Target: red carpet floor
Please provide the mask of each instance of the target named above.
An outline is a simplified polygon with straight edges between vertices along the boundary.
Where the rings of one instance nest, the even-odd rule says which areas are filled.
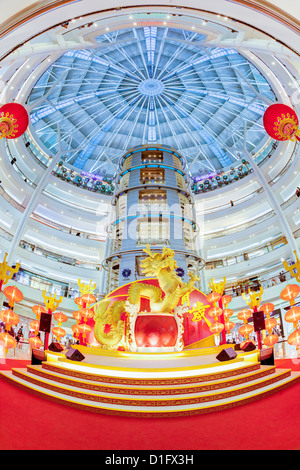
[[[118,417],[91,413],[60,405],[33,395],[1,380],[0,385],[0,414],[1,418],[0,437],[0,450],[115,450],[237,450],[300,450],[300,382],[267,398],[232,409],[206,415],[178,418],[148,419]],[[277,367],[300,370],[300,366],[287,360],[280,360],[275,363]],[[24,361],[12,361],[5,365],[0,364],[0,369],[26,366]]]

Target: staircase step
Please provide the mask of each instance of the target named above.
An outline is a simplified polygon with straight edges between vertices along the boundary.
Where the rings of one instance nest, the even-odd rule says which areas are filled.
[[[182,385],[177,383],[170,385],[149,385],[146,389],[144,385],[132,385],[124,384],[120,385],[101,383],[97,381],[78,379],[71,377],[67,377],[60,373],[47,370],[41,366],[27,366],[27,371],[31,374],[63,384],[89,390],[105,393],[114,393],[126,395],[149,395],[153,396],[158,395],[171,395],[188,394],[202,392],[240,385],[275,373],[275,366],[263,366],[259,369],[251,370],[250,372],[231,377],[221,379],[217,381],[204,381],[199,384]]]
[[[224,391],[207,391],[200,394],[183,394],[175,398],[171,395],[167,394],[162,397],[148,397],[141,394],[138,397],[122,396],[118,393],[98,393],[94,391],[84,391],[76,386],[63,386],[52,380],[39,378],[32,374],[28,373],[26,369],[12,369],[13,375],[35,386],[40,386],[52,392],[53,391],[75,397],[81,398],[85,400],[96,401],[101,403],[120,404],[129,404],[132,406],[140,406],[144,407],[153,406],[179,406],[187,404],[191,404],[217,400],[223,397],[228,397],[242,394],[247,392],[275,382],[287,377],[291,374],[289,369],[274,373],[270,378],[265,377],[254,381],[247,385],[236,387],[229,387]]]
[[[157,377],[157,372],[147,372],[147,377],[144,377],[138,369],[126,374],[123,370],[116,371],[114,375],[114,370],[106,371],[110,374],[103,374],[92,368],[88,368],[85,364],[80,363],[76,363],[76,369],[68,366],[68,362],[43,362],[42,367],[46,370],[72,377],[82,380],[99,382],[109,384],[119,385],[146,386],[160,386],[185,385],[198,384],[203,382],[219,380],[225,378],[231,378],[238,375],[251,372],[260,369],[260,364],[256,362],[254,363],[246,363],[242,361],[234,364],[230,363],[227,370],[222,365],[222,371],[217,371],[217,367],[213,372],[207,372],[205,368],[200,367],[193,370],[181,368],[176,371],[174,370],[168,373],[164,373],[164,376]]]
[[[240,405],[268,395],[284,388],[300,380],[300,373],[292,372],[288,369],[284,369],[277,371],[270,377],[255,381],[245,387],[232,388],[214,395],[208,392],[198,395],[180,396],[179,398],[169,397],[151,399],[142,397],[132,399],[121,397],[116,398],[111,396],[95,394],[87,396],[81,391],[69,389],[67,390],[54,384],[48,383],[52,390],[45,388],[46,383],[40,379],[37,381],[29,382],[26,374],[30,374],[26,370],[19,376],[16,375],[16,370],[1,372],[2,377],[18,386],[29,390],[34,393],[55,401],[79,408],[96,412],[129,416],[152,417],[194,415],[195,414],[206,413]]]

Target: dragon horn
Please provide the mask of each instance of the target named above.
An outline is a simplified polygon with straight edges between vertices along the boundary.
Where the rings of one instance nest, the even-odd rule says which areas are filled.
[[[150,246],[151,245],[147,244],[147,248],[142,250],[147,253],[152,259],[154,255],[151,251]]]

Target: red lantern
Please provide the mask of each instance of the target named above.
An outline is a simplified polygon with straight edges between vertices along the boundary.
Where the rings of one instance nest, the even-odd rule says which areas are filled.
[[[82,306],[84,302],[83,298],[82,297],[78,297],[74,299],[74,301],[79,307],[83,307]]]
[[[222,303],[225,307],[226,306],[231,302],[232,298],[230,295],[223,295],[222,298]]]
[[[20,137],[26,130],[28,126],[29,122],[29,117],[27,112],[25,108],[21,104],[15,103],[7,103],[0,108],[0,138],[14,139]]]
[[[277,320],[274,318],[266,318],[265,320],[265,324],[266,330],[271,330],[276,327],[277,323]]]
[[[283,300],[290,301],[290,305],[294,305],[295,304],[295,300],[294,300],[298,295],[300,291],[300,287],[298,285],[294,284],[293,284],[285,287],[281,292],[280,296]]]
[[[32,320],[30,323],[30,328],[36,331],[39,331],[39,326],[40,324],[38,320]]]
[[[66,322],[68,320],[68,316],[62,312],[56,312],[54,315],[54,319],[59,323]]]
[[[38,336],[33,336],[35,337],[30,337],[28,340],[29,343],[32,348],[37,349],[41,348],[43,346],[43,342],[42,341]]]
[[[92,331],[92,327],[86,324],[80,324],[82,325],[78,325],[78,329],[81,334],[85,335],[91,332]]]
[[[265,129],[269,135],[271,137],[276,140],[283,141],[292,140],[294,141],[299,140],[300,131],[298,127],[299,125],[299,121],[297,115],[293,109],[286,105],[282,104],[273,104],[265,112],[263,120]]]
[[[222,315],[222,309],[217,306],[215,306],[210,308],[209,308],[207,312],[208,315],[212,317],[218,317]]]
[[[224,325],[221,323],[215,322],[217,323],[215,323],[209,327],[210,332],[214,334],[218,334],[222,332],[224,328]]]
[[[37,320],[39,320],[41,315],[41,313],[47,313],[47,311],[44,306],[38,305],[34,305],[32,308],[33,313],[35,313]]]
[[[287,311],[285,315],[285,320],[288,322],[293,323],[297,323],[300,319],[300,307],[293,307]]]
[[[85,294],[82,296],[83,302],[84,302],[89,305],[96,302],[97,299],[96,298],[93,294],[87,293],[89,294]]]
[[[233,315],[234,313],[235,312],[231,309],[226,309],[223,311],[225,319],[227,319]]]
[[[238,319],[243,320],[245,323],[252,315],[252,311],[247,309],[244,309],[240,311],[237,315]]]
[[[271,347],[275,345],[278,342],[279,338],[277,334],[269,334],[264,340],[264,344],[269,347]]]
[[[71,329],[72,329],[74,335],[78,334],[80,333],[79,328],[79,326],[77,325],[72,325]]]
[[[11,307],[13,307],[14,303],[20,302],[23,298],[23,295],[21,291],[15,286],[7,286],[4,290],[4,295],[10,300],[9,305]]]
[[[16,340],[10,335],[7,333],[0,333],[0,344],[6,349],[15,348],[17,344]]]
[[[78,311],[74,311],[72,315],[75,320],[80,321],[81,319],[81,315],[80,310]]]
[[[66,331],[62,328],[58,326],[56,328],[55,326],[52,330],[53,335],[57,337],[58,338],[60,338],[66,336]]]
[[[19,317],[13,310],[9,309],[5,310],[2,310],[1,313],[1,320],[7,325],[17,325],[19,322]]]
[[[217,293],[210,293],[207,297],[207,301],[210,303],[214,303],[219,301],[221,297],[221,294]]]
[[[268,314],[274,311],[275,307],[274,304],[270,303],[265,303],[267,304],[263,304],[260,308],[260,310],[264,312],[266,314]]]
[[[254,331],[254,327],[251,325],[247,323],[243,325],[239,328],[239,333],[247,339],[248,339],[250,334]]]
[[[225,328],[228,334],[235,326],[235,323],[230,321],[225,321]]]
[[[88,318],[92,318],[93,316],[93,311],[88,308],[84,308],[80,310],[79,311],[79,312],[82,318],[86,321]]]
[[[290,345],[299,347],[300,345],[300,330],[298,329],[289,335],[289,336],[287,340]]]

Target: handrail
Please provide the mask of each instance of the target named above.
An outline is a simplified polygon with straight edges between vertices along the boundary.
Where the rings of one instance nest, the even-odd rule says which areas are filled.
[[[289,272],[282,271],[281,273],[270,278],[265,280],[258,281],[255,283],[248,279],[243,279],[242,281],[238,281],[231,284],[235,284],[243,282],[245,286],[240,286],[236,287],[233,285],[230,287],[225,288],[224,293],[230,295],[234,297],[241,296],[243,293],[247,295],[249,287],[252,290],[259,290],[261,285],[265,289],[290,280],[294,279]]]

